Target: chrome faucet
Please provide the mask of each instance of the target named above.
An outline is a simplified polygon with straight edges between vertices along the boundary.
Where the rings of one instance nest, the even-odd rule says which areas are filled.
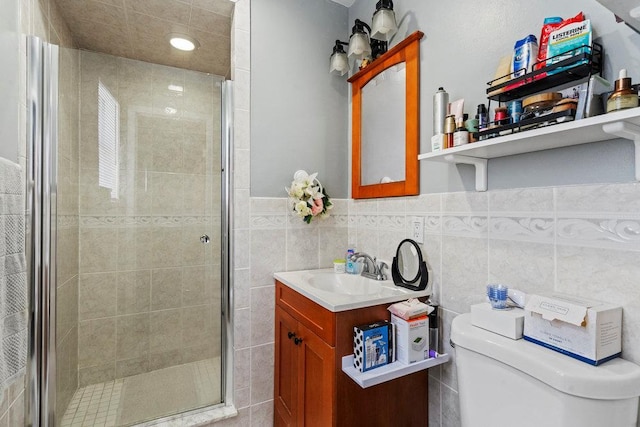
[[[377,262],[376,257],[372,257],[364,252],[355,252],[351,257],[351,261],[355,262],[359,259],[364,259],[363,268],[361,275],[365,277],[373,279],[382,281],[387,279],[387,276],[385,275],[383,270],[389,266],[384,262]]]

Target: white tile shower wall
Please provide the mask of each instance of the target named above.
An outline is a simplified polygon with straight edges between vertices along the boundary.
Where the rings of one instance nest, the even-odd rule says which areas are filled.
[[[234,186],[233,190],[234,208],[233,224],[234,248],[233,260],[234,312],[233,320],[234,328],[234,361],[233,374],[234,404],[238,410],[238,416],[215,424],[217,426],[252,426],[251,371],[252,347],[251,342],[251,291],[253,287],[251,282],[250,245],[251,241],[249,176],[250,119],[250,0],[240,0],[236,2],[232,19],[231,40],[231,78],[234,82],[234,143],[233,158]]]

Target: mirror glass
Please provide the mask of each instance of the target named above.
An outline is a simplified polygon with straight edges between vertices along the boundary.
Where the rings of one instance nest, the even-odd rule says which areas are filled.
[[[405,240],[404,242],[400,244],[397,250],[398,270],[403,280],[412,283],[417,281],[420,270],[420,256],[418,250],[411,242]]]
[[[405,180],[405,156],[406,152],[405,141],[406,81],[406,63],[401,63],[390,67],[380,73],[370,80],[362,89],[361,152],[361,185],[367,185],[392,182]]]
[[[352,155],[351,198],[358,199],[415,195],[419,194],[419,107],[420,49],[419,42],[424,34],[417,30],[349,78],[352,96]]]

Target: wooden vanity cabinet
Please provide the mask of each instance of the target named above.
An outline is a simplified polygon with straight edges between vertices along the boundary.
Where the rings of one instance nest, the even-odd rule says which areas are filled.
[[[353,353],[353,326],[388,318],[387,304],[333,313],[276,280],[275,338],[274,419],[274,426],[351,426],[360,425],[383,426],[395,425],[410,426],[423,426],[428,424],[428,370],[422,371],[364,389],[350,379],[341,369],[342,357]]]
[[[275,426],[329,426],[333,424],[332,413],[334,385],[332,372],[334,368],[334,349],[281,308],[276,307],[276,322],[277,336],[276,341],[275,390],[278,397],[275,401]]]

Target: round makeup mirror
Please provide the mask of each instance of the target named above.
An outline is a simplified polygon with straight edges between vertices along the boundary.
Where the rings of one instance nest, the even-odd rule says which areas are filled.
[[[411,239],[405,239],[398,246],[392,265],[392,275],[395,285],[407,288],[413,290],[425,290],[428,284],[428,272],[426,264],[423,260],[421,250],[417,242]]]

